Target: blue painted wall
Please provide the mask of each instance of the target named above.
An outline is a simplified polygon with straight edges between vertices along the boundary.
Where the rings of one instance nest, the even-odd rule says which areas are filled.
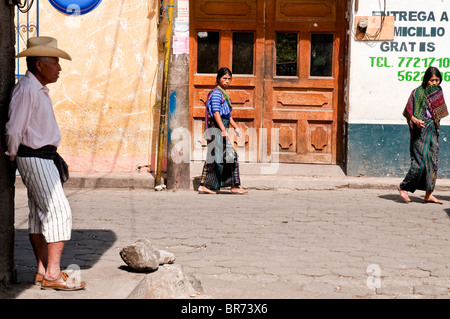
[[[347,157],[347,176],[354,176],[383,177],[404,177],[408,170],[410,164],[409,147],[409,131],[407,125],[363,124],[348,124]],[[438,178],[450,178],[450,165],[449,161],[450,155],[450,126],[441,126],[440,133],[440,148],[439,159]]]

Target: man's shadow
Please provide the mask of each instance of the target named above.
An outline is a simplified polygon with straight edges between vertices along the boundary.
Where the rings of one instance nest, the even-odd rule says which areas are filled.
[[[73,229],[71,239],[65,243],[64,250],[61,259],[61,269],[88,269],[94,266],[105,252],[116,242],[117,236],[112,230],[92,229]],[[29,238],[29,233],[28,229],[15,229],[14,259],[15,263],[15,282],[10,289],[3,289],[0,293],[0,298],[13,298],[18,295],[22,291],[30,288],[33,284],[33,279],[36,272],[36,262],[32,247]]]

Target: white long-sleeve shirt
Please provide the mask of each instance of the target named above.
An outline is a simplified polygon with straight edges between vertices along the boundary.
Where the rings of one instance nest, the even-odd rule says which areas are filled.
[[[16,84],[13,90],[9,110],[9,119],[6,125],[6,134],[7,152],[5,152],[11,159],[15,158],[20,144],[36,149],[40,148],[46,145],[51,145],[58,147],[61,141],[61,136],[57,122],[54,114],[52,101],[49,95],[49,89],[41,84],[35,76],[31,72],[27,71],[25,75]]]

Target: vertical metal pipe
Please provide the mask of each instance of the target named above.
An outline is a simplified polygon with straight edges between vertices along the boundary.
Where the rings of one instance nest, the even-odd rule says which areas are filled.
[[[20,12],[18,8],[16,8],[16,26],[17,30],[16,31],[17,37],[16,42],[17,50],[16,54],[19,54],[20,52],[20,25],[19,14]],[[19,59],[16,59],[16,77],[18,80],[19,76],[19,72],[20,68]]]
[[[167,83],[169,67],[170,53],[172,37],[173,10],[173,4],[174,0],[169,0],[166,11],[168,18],[168,24],[166,28],[165,41],[165,49],[164,66],[163,77],[162,96],[162,100],[160,114],[159,138],[158,145],[158,149],[157,166],[156,175],[155,186],[162,185],[162,161],[164,153],[163,151],[165,130],[166,126],[167,95]]]
[[[30,17],[29,11],[26,12],[27,22],[27,38],[28,40],[30,36],[29,35],[30,25],[29,21],[30,23],[29,15]],[[28,4],[29,0],[27,0],[27,8],[29,4],[29,2]]]
[[[39,0],[36,0],[36,36],[39,36]]]

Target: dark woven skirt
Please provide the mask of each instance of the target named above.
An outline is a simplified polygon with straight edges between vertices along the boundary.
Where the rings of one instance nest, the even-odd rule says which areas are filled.
[[[435,187],[438,167],[439,141],[439,129],[433,120],[427,120],[423,129],[418,128],[415,126],[411,131],[410,149],[411,163],[410,168],[405,178],[400,184],[400,188],[406,191],[413,192],[416,190],[433,191]]]
[[[214,120],[211,120],[209,126],[209,136],[210,138],[207,143],[207,156],[203,167],[200,185],[212,190],[219,190],[221,187],[240,186],[240,175],[239,170],[238,155],[230,141],[226,138],[222,137],[221,132]],[[222,119],[224,125],[228,130],[229,124],[229,120]]]

